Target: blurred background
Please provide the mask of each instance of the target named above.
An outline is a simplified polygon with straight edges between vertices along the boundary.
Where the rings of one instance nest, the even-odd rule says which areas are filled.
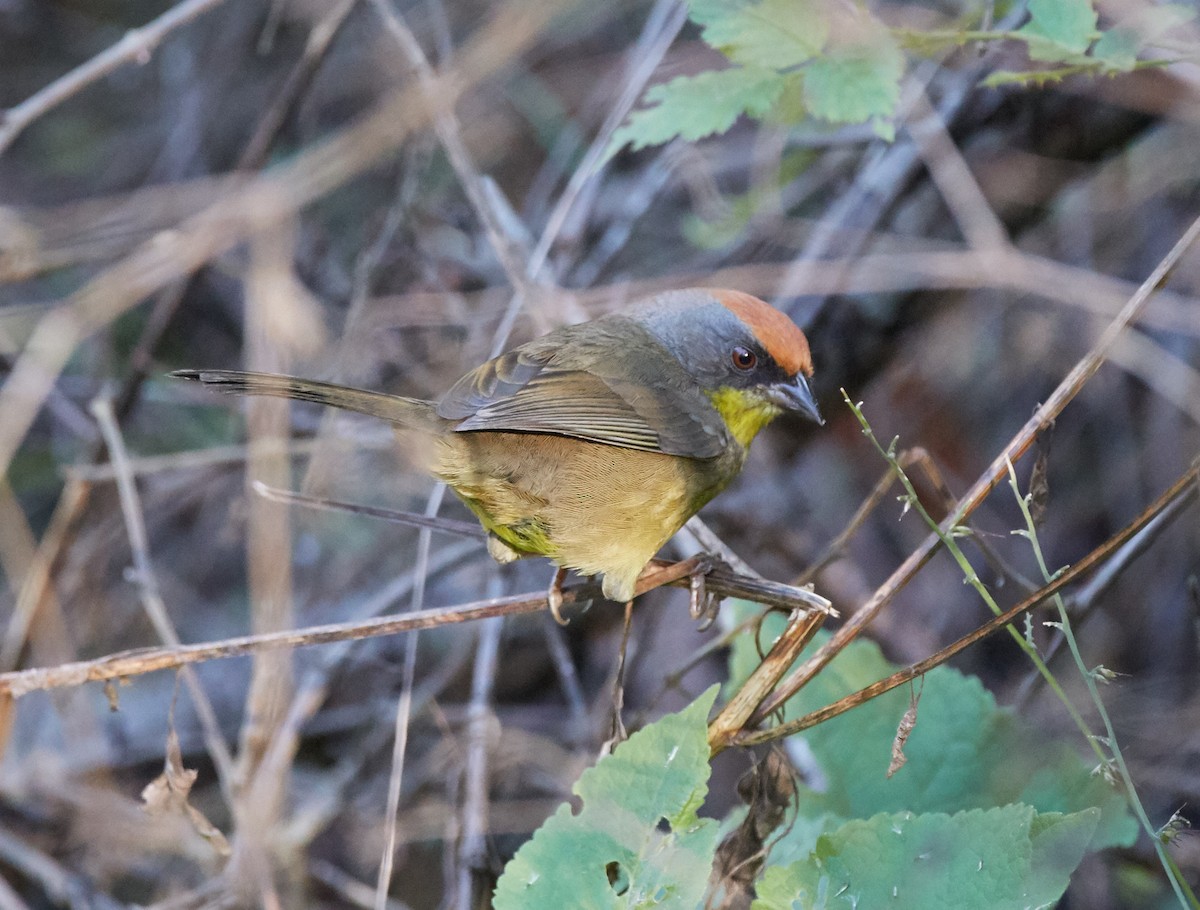
[[[470,0],[412,2],[0,0],[0,337],[0,610],[0,670],[50,666],[171,640],[198,642],[545,589],[551,568],[540,560],[499,569],[478,542],[347,514],[271,504],[250,492],[252,479],[342,501],[423,512],[435,487],[407,465],[386,425],[299,405],[227,399],[164,377],[173,368],[267,369],[431,399],[495,351],[666,287],[735,286],[784,307],[810,334],[826,427],[783,418],[759,436],[743,474],[701,517],[730,548],[768,578],[791,582],[823,555],[886,471],[838,392],[860,401],[879,438],[925,450],[953,495],[963,493],[1064,377],[1200,211],[1200,68],[1186,62],[1110,78],[1075,77],[1044,88],[980,88],[986,73],[1026,63],[1017,47],[964,48],[912,61],[892,144],[865,128],[807,121],[797,128],[741,119],[720,136],[603,156],[609,137],[647,86],[721,64],[677,3],[588,3],[536,10]],[[609,736],[621,610],[599,601],[562,631],[543,615],[307,649],[197,665],[198,687],[169,671],[26,696],[10,712],[0,783],[0,876],[4,906],[368,906],[384,853],[398,701],[410,708],[391,886],[392,907],[477,906],[506,859],[560,801]],[[1130,521],[1200,455],[1200,250],[1192,250],[1043,441],[1046,498],[1040,536],[1051,568],[1075,562]],[[1121,674],[1104,692],[1151,818],[1195,817],[1200,798],[1199,525],[1194,505],[1164,519],[1108,580],[1076,603],[1085,659]],[[638,601],[626,671],[623,715],[631,727],[684,704],[725,673],[723,652],[688,619],[686,594],[666,589]],[[983,622],[987,611],[940,553],[869,628],[894,662],[917,661]],[[854,612],[927,533],[890,493],[814,582],[845,616]],[[1016,603],[1038,576],[1012,495],[1002,486],[971,521],[988,552],[968,550],[1003,604]],[[1074,730],[1009,639],[997,635],[954,660],[1054,738]],[[1146,843],[1089,859],[1063,906],[1103,908],[1155,906],[1162,876]],[[123,516],[94,402],[108,402],[140,495],[146,547]],[[142,790],[162,773],[176,733],[183,766],[198,771],[187,811],[144,812]],[[978,20],[982,9],[949,1],[875,5],[889,25],[925,30]],[[41,110],[17,106],[123,40],[130,52]],[[713,812],[722,814],[751,758],[734,752],[717,762]],[[1192,882],[1200,871],[1200,846],[1185,834],[1174,854]],[[1194,59],[1198,32],[1191,22],[1170,37]],[[935,487],[913,472],[935,515],[946,514]],[[454,108],[426,117],[422,90]],[[174,10],[161,34],[129,33]],[[449,496],[440,514],[470,518]],[[669,556],[696,551],[685,534]],[[1016,465],[1028,485],[1033,456]]]

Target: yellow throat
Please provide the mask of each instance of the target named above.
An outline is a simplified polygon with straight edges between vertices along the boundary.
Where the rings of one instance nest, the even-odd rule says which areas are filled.
[[[751,441],[762,428],[781,413],[781,409],[776,405],[749,391],[726,386],[707,395],[721,416],[732,435],[743,448],[748,447]]]

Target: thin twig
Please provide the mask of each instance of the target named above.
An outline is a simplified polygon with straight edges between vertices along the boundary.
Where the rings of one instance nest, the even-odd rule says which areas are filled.
[[[65,74],[19,104],[0,114],[0,153],[7,149],[22,131],[38,118],[117,69],[129,63],[145,64],[161,40],[172,31],[225,2],[225,0],[184,0],[144,26],[128,31],[121,40],[78,67]]]
[[[687,20],[687,5],[676,0],[660,0],[653,9],[637,43],[629,54],[626,74],[616,101],[555,205],[530,259],[529,268],[535,272],[541,269],[588,183],[598,176],[607,160],[608,148],[613,135],[629,114],[672,42]]]
[[[446,608],[425,609],[402,615],[329,624],[271,633],[241,636],[212,642],[169,648],[146,648],[129,650],[90,660],[68,663],[57,666],[0,673],[0,694],[19,698],[34,691],[78,686],[89,682],[121,679],[210,660],[250,655],[261,651],[300,647],[376,637],[505,615],[517,615],[549,609],[545,591],[489,599]],[[637,594],[686,578],[695,571],[701,561],[693,559],[673,564],[640,577],[635,589]],[[601,599],[598,585],[589,583],[564,587],[564,606]]]
[[[236,166],[236,170],[257,170],[264,163],[277,136],[302,99],[349,15],[358,0],[340,0],[322,17],[311,28],[301,57],[289,72],[283,85],[276,94],[272,104],[262,116],[254,132],[243,149]]]
[[[570,722],[565,725],[566,734],[565,738],[568,743],[577,744],[585,739],[588,726],[587,705],[580,679],[572,656],[566,641],[566,630],[549,616],[542,623],[542,630],[547,646],[547,653],[556,671],[560,685],[568,707]]]
[[[1012,246],[1007,231],[991,206],[950,134],[940,114],[933,107],[924,89],[918,89],[913,105],[913,116],[907,124],[907,131],[914,141],[936,187],[953,215],[969,246],[977,250],[1000,249]]]
[[[470,910],[478,905],[475,884],[478,873],[486,867],[489,803],[489,760],[491,740],[494,732],[494,716],[491,708],[492,694],[498,662],[499,646],[503,630],[503,618],[497,617],[481,623],[472,680],[471,698],[467,711],[466,735],[467,739],[460,836],[456,859],[458,871],[454,904],[460,910]]]
[[[417,40],[390,0],[372,0],[372,4],[388,32],[415,71],[424,102],[431,109],[434,128],[459,181],[484,229],[509,282],[519,296],[527,296],[527,272],[525,266],[528,254],[519,237],[505,227],[505,221],[494,202],[496,197],[485,189],[483,178],[462,138],[461,127],[453,108],[454,99],[446,96],[443,86],[444,80],[434,71]]]
[[[104,398],[96,398],[90,406],[105,440],[116,475],[119,498],[132,557],[134,581],[138,588],[144,611],[162,643],[171,647],[179,647],[181,641],[167,611],[149,552],[149,542],[139,496],[132,475],[129,471],[127,453],[111,402]],[[185,666],[181,672],[200,722],[206,747],[215,767],[222,792],[229,806],[234,806],[234,766],[232,757],[211,702],[193,669]]]
[[[1128,566],[1149,549],[1154,543],[1190,505],[1191,497],[1181,496],[1155,516],[1140,532],[1126,543],[1076,592],[1065,600],[1075,628],[1079,629],[1090,616],[1104,594],[1116,581]],[[1027,706],[1043,677],[1034,671],[1022,681],[1013,698],[1014,707],[1020,712]],[[1049,664],[1066,643],[1064,634],[1059,630],[1043,650],[1045,663]]]
[[[415,629],[406,637],[401,689],[395,716],[393,753],[388,785],[385,815],[385,843],[377,879],[375,902],[376,910],[383,910],[387,903],[394,859],[402,781],[407,753],[407,745],[412,706],[417,654],[418,637]],[[428,575],[431,535],[430,528],[422,528],[419,535],[410,615],[421,612]],[[435,486],[427,502],[426,516],[432,518],[439,511],[446,487],[440,483]]]
[[[294,693],[293,654],[286,650],[253,655],[241,721],[237,771],[239,798],[235,813],[238,825],[227,876],[235,893],[260,893],[268,903],[274,887],[269,850],[270,834],[279,820],[290,769],[268,771],[264,764],[268,752],[280,739]],[[295,627],[291,549],[291,513],[288,507],[252,495],[248,501],[246,533],[244,543],[252,631],[265,634]],[[247,364],[252,368],[286,373],[290,347],[274,343],[272,328],[283,323],[280,311],[291,305],[293,234],[290,224],[281,224],[254,235],[250,244],[248,269],[244,279],[246,303],[244,315]],[[288,436],[288,411],[286,401],[254,399],[247,403],[247,434],[251,450],[244,479],[248,488],[256,480],[279,484],[291,477],[289,460],[273,446],[268,454],[258,448],[259,442]]]

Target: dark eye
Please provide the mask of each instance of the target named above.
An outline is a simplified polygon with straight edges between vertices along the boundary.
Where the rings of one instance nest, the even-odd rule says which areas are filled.
[[[755,367],[757,363],[757,357],[755,353],[747,348],[742,346],[737,346],[732,351],[731,356],[731,360],[736,369],[747,371]]]

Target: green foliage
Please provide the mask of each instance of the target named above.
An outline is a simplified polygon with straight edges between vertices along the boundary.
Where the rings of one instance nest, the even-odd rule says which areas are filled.
[[[651,87],[645,98],[655,106],[640,110],[631,121],[617,130],[613,139],[613,151],[629,142],[635,149],[668,141],[678,136],[691,141],[728,129],[743,112],[764,117],[781,92],[784,85],[771,71],[755,67],[732,67],[724,70],[703,72],[693,77],[679,77],[667,83]]]
[[[1040,812],[1076,812],[1096,806],[1101,811],[1091,848],[1131,844],[1138,827],[1127,811],[1124,798],[1065,745],[1044,742],[1009,709],[1000,708],[978,680],[946,667],[937,667],[919,685],[918,720],[903,748],[908,762],[890,778],[886,776],[899,723],[910,703],[910,690],[902,687],[804,732],[803,737],[824,776],[822,792],[806,792],[801,801],[801,813],[809,822],[794,827],[777,845],[773,861],[789,861],[814,849],[819,836],[845,820],[869,818],[881,812],[951,813],[1024,802]],[[857,640],[784,706],[786,720],[804,715],[896,671],[896,667],[884,659],[875,643]],[[731,658],[731,677],[741,681],[758,660],[753,641],[736,641]],[[784,620],[771,614],[764,622],[764,645],[778,635]]]
[[[512,858],[498,884],[493,904],[499,910],[559,910],[563,908],[696,908],[702,901],[713,860],[718,830],[716,821],[698,818],[696,813],[706,794],[709,771],[706,720],[718,691],[714,686],[681,713],[670,715],[636,733],[582,775],[574,790],[584,803],[577,815],[565,803]]]
[[[1072,814],[1039,814],[1030,806],[1013,805],[987,810],[977,809],[952,815],[903,812],[850,821],[819,839],[810,857],[785,867],[769,867],[757,889],[759,897],[751,910],[791,910],[798,907],[848,908],[885,907],[901,910],[963,910],[967,908],[1010,910],[1049,906],[1061,896],[1089,844],[1100,813],[1095,808]]]
[[[701,26],[703,39],[730,59],[731,68],[677,79],[647,91],[648,106],[634,112],[628,122],[615,134],[609,148],[610,155],[629,142],[635,149],[680,137],[691,140],[728,129],[740,114],[795,123],[810,115],[836,123],[872,122],[879,134],[890,137],[895,129],[887,119],[893,115],[903,69],[903,57],[891,33],[864,9],[823,0],[692,0],[689,10],[692,20]]]
[[[1031,60],[1058,65],[1052,68],[1021,72],[997,71],[983,81],[986,86],[1015,85],[1040,85],[1077,74],[1112,75],[1129,72],[1145,64],[1138,59],[1173,29],[1195,17],[1196,9],[1181,3],[1138,9],[1106,30],[1097,31],[1097,17],[1090,0],[1033,0],[1030,4],[1030,21],[1011,36],[1026,42]],[[1166,61],[1151,61],[1152,65]]]
[[[693,0],[689,9],[691,19],[701,26],[704,40],[737,64],[782,70],[802,64],[820,53],[829,35],[829,20],[822,0],[762,0],[758,2],[722,0]]]
[[[1085,52],[1096,37],[1097,15],[1089,0],[1029,0],[1030,21],[1015,33],[1026,41],[1030,57],[1035,60],[1058,62],[1068,61]]]
[[[689,13],[707,43],[727,57],[731,67],[678,78],[648,90],[644,105],[615,134],[608,149],[610,155],[629,143],[636,149],[680,138],[692,141],[729,129],[740,115],[792,125],[813,117],[834,124],[870,123],[876,134],[891,140],[906,60],[902,48],[920,56],[933,57],[950,48],[978,41],[1017,41],[1025,46],[1031,60],[1051,67],[1022,72],[996,72],[985,80],[984,85],[1038,85],[1076,74],[1116,74],[1146,65],[1140,58],[1162,36],[1196,13],[1183,3],[1142,8],[1106,30],[1100,30],[1094,0],[1029,0],[1029,21],[1016,31],[974,31],[964,28],[921,31],[888,28],[862,5],[822,0],[690,0]]]
[[[943,666],[925,675],[916,723],[903,747],[907,762],[891,778],[886,775],[899,722],[909,705],[910,692],[898,689],[807,731],[801,737],[819,772],[820,788],[800,789],[799,811],[771,847],[767,867],[757,886],[756,910],[817,907],[1009,908],[1050,906],[1061,894],[1086,851],[1132,843],[1138,830],[1120,795],[1066,746],[1043,743],[1013,712],[999,707],[978,681]],[[510,861],[494,895],[497,910],[553,908],[699,908],[705,899],[719,831],[717,821],[698,818],[709,774],[706,720],[716,696],[715,687],[686,709],[642,729],[582,776],[574,790],[583,806],[576,812],[564,804]],[[874,644],[856,641],[783,708],[787,717],[798,717],[894,671]],[[736,640],[730,658],[732,688],[758,664],[760,652],[748,635]],[[781,631],[784,618],[774,613],[764,619],[763,646]]]
[[[804,82],[804,95],[809,109],[813,115],[827,120],[850,123],[872,122],[876,132],[889,141],[894,138],[894,126],[889,119],[899,98],[899,82],[904,70],[904,57],[885,29],[876,26],[864,40],[831,49],[807,69]]]

